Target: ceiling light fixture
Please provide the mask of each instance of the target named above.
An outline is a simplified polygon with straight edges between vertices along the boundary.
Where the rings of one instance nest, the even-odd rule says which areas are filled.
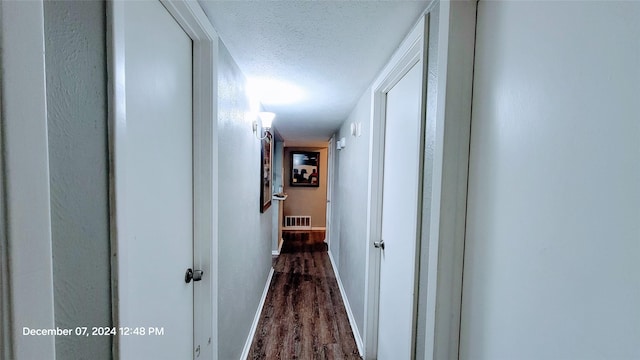
[[[260,140],[262,140],[272,135],[270,131],[272,125],[275,118],[275,113],[271,112],[259,112],[257,118],[253,122],[253,131],[255,136]],[[262,137],[262,130],[260,137],[258,134],[258,117],[260,120],[260,128],[264,130],[264,134]]]

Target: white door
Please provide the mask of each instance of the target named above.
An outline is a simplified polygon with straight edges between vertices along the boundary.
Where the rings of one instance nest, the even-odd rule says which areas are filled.
[[[193,282],[185,283],[185,272],[193,263],[192,108],[192,41],[161,3],[157,1],[124,1],[124,20],[123,24],[124,38],[124,52],[126,107],[125,124],[116,124],[116,131],[124,131],[123,142],[115,142],[116,154],[115,173],[117,186],[116,193],[119,232],[118,303],[113,305],[119,310],[119,326],[123,328],[119,338],[120,359],[190,359],[194,357],[193,340]]]
[[[640,91],[640,3],[636,2],[560,2],[480,2],[478,4],[466,231],[460,341],[460,359],[640,359],[640,109],[637,104]]]
[[[412,354],[413,321],[414,313],[414,288],[418,211],[418,199],[420,179],[421,139],[422,62],[418,62],[387,94],[386,106],[382,222],[382,237],[384,247],[381,252],[379,314],[378,347],[378,359],[410,359]]]

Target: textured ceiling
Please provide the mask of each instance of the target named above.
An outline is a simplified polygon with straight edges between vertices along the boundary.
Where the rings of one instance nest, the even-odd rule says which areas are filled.
[[[347,117],[363,93],[426,8],[428,1],[214,1],[200,0],[199,2],[242,71],[249,80],[256,78],[267,78],[286,83],[298,88],[297,95],[302,95],[297,101],[286,104],[263,102],[266,110],[277,113],[274,125],[285,140],[294,141],[327,140]]]

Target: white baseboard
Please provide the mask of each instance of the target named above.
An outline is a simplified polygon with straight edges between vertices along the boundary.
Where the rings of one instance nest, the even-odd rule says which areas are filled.
[[[363,357],[364,352],[363,341],[361,336],[358,330],[356,322],[343,286],[339,275],[337,267],[332,256],[331,252],[329,251],[329,257],[339,288],[348,317],[349,321],[356,343],[360,356]]]
[[[266,299],[269,287],[274,273],[273,266],[269,273],[262,296],[260,301],[252,324],[246,341],[241,355],[240,360],[246,360],[249,354],[253,339],[255,335],[257,328]]]
[[[283,244],[284,241],[281,239],[279,242],[278,249],[272,251],[272,256],[278,256],[280,254]]]

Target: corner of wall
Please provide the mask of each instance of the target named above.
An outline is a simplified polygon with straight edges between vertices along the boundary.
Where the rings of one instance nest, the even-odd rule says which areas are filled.
[[[334,147],[335,153],[332,222],[331,249],[333,259],[336,263],[336,271],[341,280],[346,298],[351,308],[355,324],[360,334],[364,334],[366,261],[366,252],[368,181],[370,151],[369,147],[371,111],[371,88],[369,87],[361,96],[357,104],[335,135],[337,141],[345,137],[346,146],[340,150]],[[351,124],[355,124],[360,127],[358,135],[352,135]]]

